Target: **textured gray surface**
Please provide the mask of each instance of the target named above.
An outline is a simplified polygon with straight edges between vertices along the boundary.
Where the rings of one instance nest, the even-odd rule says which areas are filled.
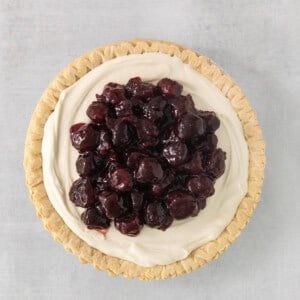
[[[300,148],[299,134],[300,128],[300,85],[299,58],[300,42],[299,1],[198,1],[194,0],[178,1],[81,1],[26,1],[0,0],[0,7],[0,168],[0,299],[188,299],[293,299],[300,296],[300,240],[299,236],[300,218],[299,184]],[[220,259],[189,275],[172,280],[148,283],[120,278],[110,278],[106,273],[96,272],[92,267],[81,265],[76,257],[65,252],[62,246],[55,243],[36,217],[34,208],[28,199],[22,165],[24,139],[30,116],[42,92],[52,78],[70,61],[95,47],[116,41],[135,37],[152,38],[174,41],[207,55],[225,69],[243,88],[257,112],[267,144],[268,161],[262,199],[252,220],[236,243]]]

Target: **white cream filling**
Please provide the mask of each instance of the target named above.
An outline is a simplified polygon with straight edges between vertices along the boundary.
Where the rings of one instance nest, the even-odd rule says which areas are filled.
[[[164,265],[186,258],[192,250],[216,238],[231,221],[241,200],[247,192],[248,166],[248,148],[243,133],[241,124],[234,110],[224,95],[208,80],[178,58],[159,53],[148,53],[120,57],[106,62],[97,67],[81,78],[74,84],[62,92],[54,112],[50,116],[45,127],[42,148],[44,184],[49,198],[52,204],[69,228],[83,240],[93,247],[108,255],[128,260],[142,266]],[[218,144],[227,154],[225,173],[218,179],[215,185],[215,194],[208,199],[206,208],[200,212],[198,216],[175,222],[166,231],[162,231],[144,226],[140,234],[134,238],[121,234],[112,224],[108,231],[106,238],[96,230],[88,230],[81,220],[80,215],[83,209],[77,207],[69,200],[68,193],[71,185],[78,177],[75,167],[75,163],[78,153],[71,145],[69,134],[69,129],[72,124],[89,121],[85,113],[88,106],[95,98],[95,93],[101,93],[105,84],[109,82],[126,83],[128,79],[139,75],[145,81],[155,83],[163,77],[168,77],[181,83],[184,88],[184,94],[191,94],[198,108],[204,110],[211,110],[216,112],[221,121],[221,125],[216,133],[219,140]]]

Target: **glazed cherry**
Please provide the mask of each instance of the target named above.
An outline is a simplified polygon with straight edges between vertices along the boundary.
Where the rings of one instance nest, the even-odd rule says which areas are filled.
[[[158,86],[159,90],[164,96],[171,97],[176,97],[180,96],[181,93],[183,88],[182,85],[181,85],[175,81],[172,80],[167,78],[164,78],[158,82]]]
[[[151,227],[156,227],[156,228],[165,230],[166,229],[170,226],[173,220],[173,219],[169,214],[167,209],[165,205],[159,201],[154,201],[149,203],[148,203],[144,210],[144,214],[143,215],[145,223],[146,224]]]
[[[73,124],[70,128],[70,134],[71,134],[77,131],[84,125],[86,124],[84,123],[75,123],[77,124]]]
[[[127,162],[126,160],[127,166],[131,169],[135,169],[143,158],[147,157],[147,155],[143,153],[139,152],[129,152],[127,156]]]
[[[151,190],[152,195],[156,196],[160,196],[162,193],[166,192],[168,187],[175,181],[175,176],[173,171],[171,170],[169,170],[165,172],[165,175],[163,179],[159,182],[152,185]]]
[[[189,95],[185,96],[179,96],[181,97],[171,99],[170,102],[172,108],[172,112],[173,116],[177,119],[181,117],[182,115],[187,114],[196,114],[197,111],[196,111],[194,103],[191,96]]]
[[[165,146],[163,150],[163,155],[166,159],[170,165],[174,166],[179,165],[183,163],[187,160],[188,156],[188,150],[187,146],[183,143],[179,142],[174,142],[176,143],[171,143]]]
[[[105,229],[109,227],[110,225],[110,221],[106,216],[102,214],[95,208],[91,207],[82,213],[81,217],[82,221],[86,224],[89,229]]]
[[[156,125],[147,119],[140,119],[138,123],[136,128],[137,132],[137,136],[140,142],[141,142],[141,146],[145,148],[152,147],[156,146],[158,142],[157,136],[158,138],[159,132],[159,131]]]
[[[117,168],[109,175],[111,187],[116,190],[121,192],[130,191],[133,185],[133,182],[132,177],[128,169],[119,167],[121,168]]]
[[[133,114],[132,107],[132,102],[129,100],[124,100],[117,105],[115,107],[116,116],[118,117],[122,117],[129,116]]]
[[[200,152],[198,151],[193,153],[191,160],[183,164],[178,167],[179,170],[192,175],[201,173],[204,169],[204,167],[202,161],[203,158]]]
[[[149,83],[143,82],[140,77],[136,77],[131,79],[130,79],[126,85],[125,88],[128,94],[132,96],[137,96],[143,98],[148,98],[154,95],[156,90],[155,86]]]
[[[134,236],[138,235],[143,226],[143,225],[137,214],[131,214],[131,215],[115,218],[115,227],[123,234],[130,236]]]
[[[183,140],[189,140],[202,135],[205,131],[205,124],[201,118],[191,114],[186,114],[182,116],[177,129],[178,133],[178,137]]]
[[[195,147],[197,149],[203,152],[210,153],[211,153],[216,149],[218,141],[218,139],[216,135],[212,133],[213,134],[208,134],[204,136],[203,136],[196,142]]]
[[[167,199],[167,204],[169,208],[170,214],[173,218],[178,219],[178,220],[186,218],[190,216],[193,216],[198,209],[198,205],[196,200],[193,196],[188,193],[184,191],[181,191],[177,190],[179,191],[174,191],[169,193]]]
[[[125,90],[123,86],[118,84],[112,83],[110,83],[106,85],[102,95],[103,95],[104,98],[106,102],[111,104],[114,106],[120,104],[120,102],[125,101],[126,101]]]
[[[136,174],[136,180],[141,183],[154,183],[158,182],[162,179],[164,174],[162,168],[160,164],[155,158],[149,158],[151,157],[147,158],[143,158],[140,162],[137,169]]]
[[[72,185],[69,194],[70,200],[77,206],[86,208],[92,206],[95,201],[93,187],[89,179],[84,178],[80,178],[75,181]]]
[[[216,131],[220,126],[220,121],[214,112],[211,112],[203,111],[198,114],[201,118],[205,119],[204,120],[206,125],[206,132],[208,133],[212,133]]]
[[[159,120],[163,117],[164,113],[164,109],[167,103],[165,99],[162,97],[158,96],[153,98],[144,106],[144,113],[145,117],[151,121],[155,121]]]
[[[85,208],[81,218],[89,229],[107,229],[113,221],[116,228],[123,234],[134,236],[140,233],[143,225],[162,230],[166,230],[174,220],[197,216],[200,210],[205,208],[207,198],[214,194],[214,186],[216,179],[224,173],[226,153],[218,147],[218,139],[215,132],[220,127],[220,121],[215,113],[196,109],[191,95],[182,95],[183,86],[170,78],[163,78],[155,85],[144,81],[139,77],[133,77],[124,85],[111,82],[105,86],[102,93],[96,94],[96,101],[92,101],[86,112],[92,122],[74,124],[70,129],[71,144],[80,153],[76,163],[76,169],[80,178],[73,183],[69,192],[69,198],[77,206]]]
[[[76,169],[79,175],[84,176],[86,176],[93,173],[96,169],[96,165],[93,152],[88,151],[90,152],[86,152],[80,155],[79,156],[76,162]]]
[[[71,141],[74,148],[81,152],[90,150],[94,150],[97,146],[99,142],[99,133],[93,124],[87,124],[78,128],[78,130],[74,131],[71,132]]]
[[[125,122],[121,120],[118,120],[112,130],[112,139],[113,145],[117,147],[127,145],[130,141],[130,136],[129,125]]]
[[[202,175],[200,175],[190,178],[187,184],[187,187],[190,192],[197,197],[207,198],[208,197],[214,194],[214,184],[212,180],[206,176]]]
[[[101,205],[106,216],[110,219],[112,219],[118,217],[126,211],[126,209],[124,203],[123,198],[119,196],[116,192],[107,190],[102,192],[98,195],[98,199]]]
[[[224,173],[225,169],[225,165],[226,153],[220,149],[216,149],[210,156],[207,163],[207,171],[213,178],[217,178],[221,176]]]
[[[93,101],[88,108],[86,113],[89,118],[94,122],[96,123],[100,123],[104,121],[108,114],[109,110],[109,108],[105,104],[98,101]]]

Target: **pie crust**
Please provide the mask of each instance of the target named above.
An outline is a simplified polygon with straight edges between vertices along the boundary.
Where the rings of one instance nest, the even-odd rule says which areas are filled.
[[[25,144],[24,165],[26,176],[26,183],[30,193],[30,197],[36,208],[37,216],[43,220],[45,228],[52,233],[54,239],[62,244],[66,249],[79,257],[82,263],[91,263],[98,270],[106,270],[111,276],[122,275],[127,278],[139,278],[143,280],[165,279],[183,275],[203,266],[207,263],[215,259],[222,253],[234,242],[250,219],[260,198],[264,176],[265,160],[265,145],[260,127],[255,113],[240,88],[228,75],[209,59],[186,48],[169,42],[150,40],[135,39],[130,41],[116,43],[98,48],[78,58],[69,64],[50,84],[43,94],[34,111],[29,126]],[[178,57],[212,82],[228,99],[236,112],[242,124],[249,151],[249,165],[248,192],[241,202],[232,221],[216,239],[205,244],[191,252],[185,259],[166,265],[159,265],[152,267],[142,267],[132,262],[107,255],[91,247],[70,230],[53,207],[47,196],[43,182],[41,146],[43,137],[44,126],[49,116],[53,111],[62,91],[73,84],[91,70],[104,62],[119,56],[144,53],[146,52],[159,52]]]

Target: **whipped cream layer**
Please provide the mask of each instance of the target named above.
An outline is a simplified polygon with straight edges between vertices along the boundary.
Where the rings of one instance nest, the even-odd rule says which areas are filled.
[[[243,133],[242,127],[237,115],[226,97],[208,80],[178,58],[159,53],[146,53],[119,57],[104,63],[91,71],[81,78],[74,84],[62,92],[54,112],[50,116],[45,126],[42,150],[44,183],[49,199],[56,210],[70,229],[89,245],[108,255],[131,261],[142,266],[165,265],[186,258],[192,250],[216,238],[232,220],[239,204],[247,191],[248,167],[248,148]],[[205,209],[200,211],[198,216],[175,222],[165,231],[153,229],[145,225],[137,237],[126,236],[117,231],[112,223],[105,238],[102,234],[95,230],[89,230],[80,218],[83,209],[75,206],[69,199],[68,193],[73,181],[79,177],[76,171],[75,164],[78,154],[71,144],[69,134],[69,129],[72,124],[82,122],[90,122],[85,112],[90,103],[95,100],[95,94],[102,92],[104,85],[110,82],[125,84],[130,77],[140,76],[145,81],[155,83],[163,77],[167,77],[177,81],[183,85],[183,94],[191,94],[198,109],[215,111],[221,121],[221,125],[216,133],[219,140],[218,144],[227,154],[225,173],[215,183],[215,194],[207,199],[207,205]]]

